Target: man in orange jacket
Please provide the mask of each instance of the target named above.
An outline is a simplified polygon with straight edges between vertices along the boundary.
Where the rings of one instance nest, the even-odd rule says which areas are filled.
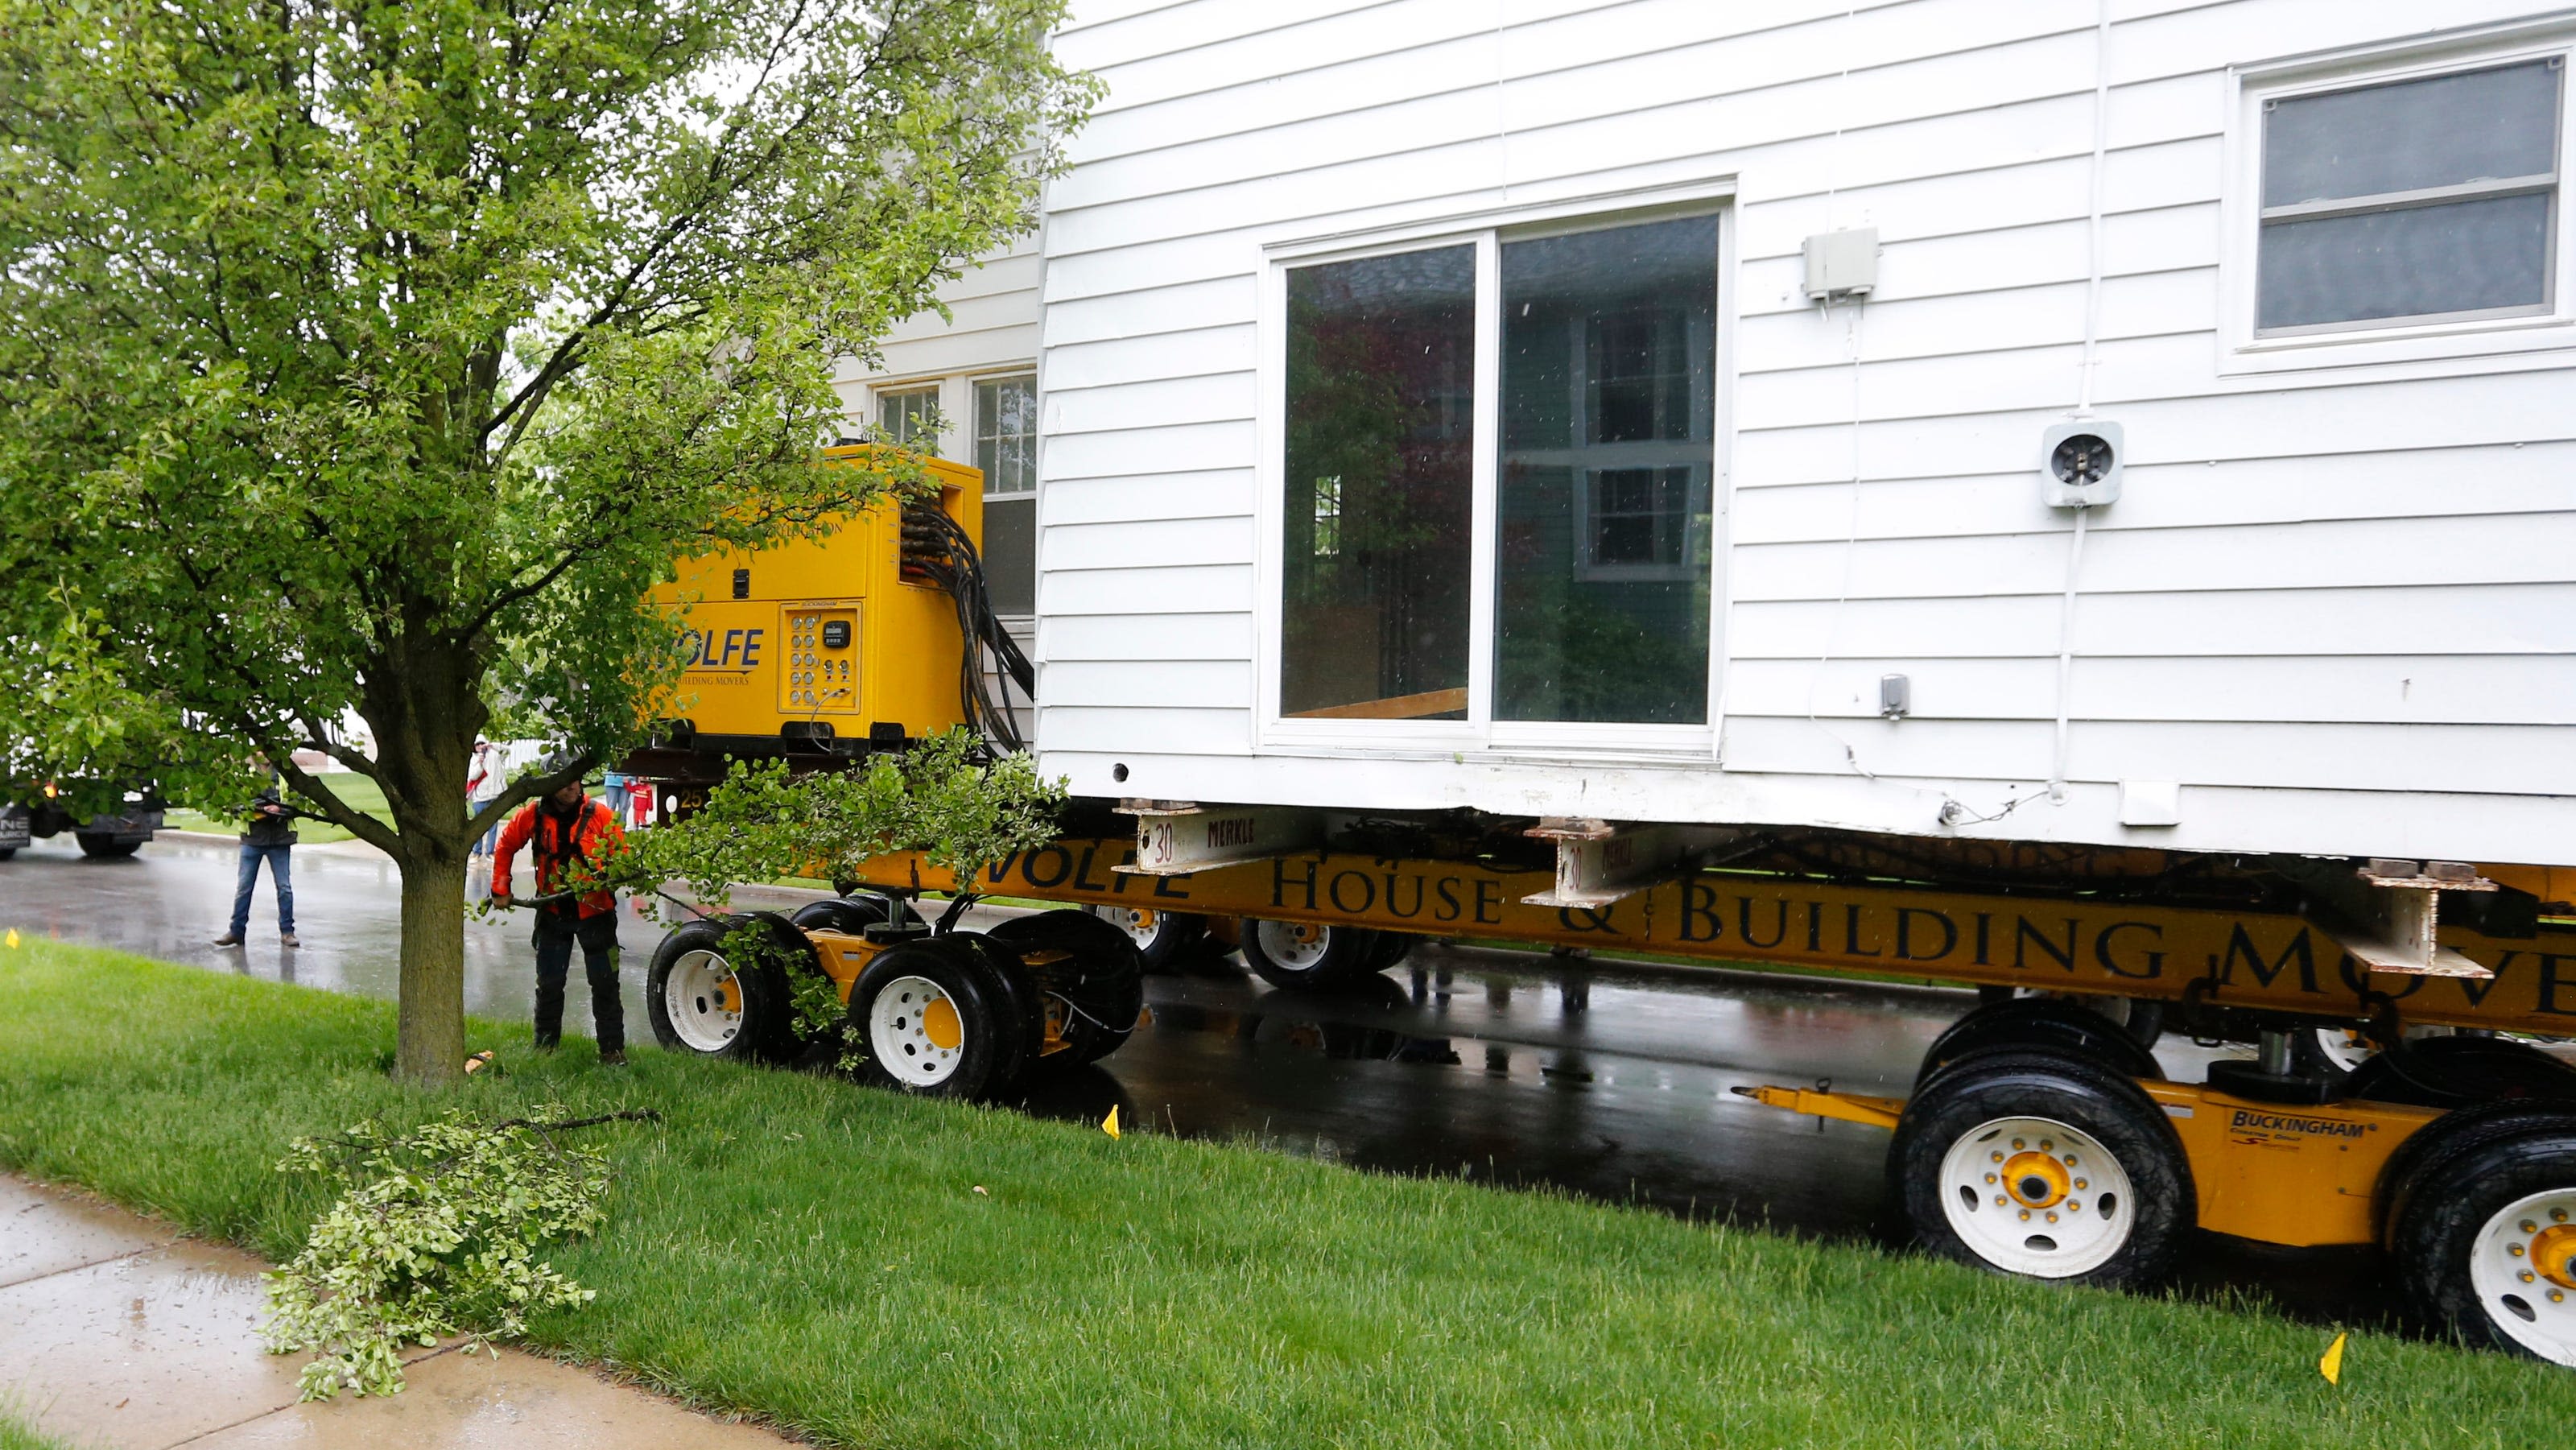
[[[619,982],[616,904],[613,890],[598,890],[573,898],[538,903],[533,939],[536,953],[535,1047],[551,1052],[560,1039],[566,985],[574,944],[581,945],[602,1065],[624,1066],[622,1001]],[[538,896],[558,894],[575,866],[602,867],[623,847],[623,831],[606,804],[589,799],[577,780],[516,811],[502,829],[494,852],[491,896],[496,905],[510,905],[513,862],[520,848],[533,842]]]

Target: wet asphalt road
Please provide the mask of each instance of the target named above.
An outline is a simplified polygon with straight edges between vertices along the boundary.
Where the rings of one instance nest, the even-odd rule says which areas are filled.
[[[1114,1102],[1127,1120],[1194,1137],[1244,1141],[1382,1172],[1455,1175],[1512,1186],[1542,1185],[1697,1217],[1728,1217],[1831,1238],[1883,1235],[1884,1131],[1788,1115],[1730,1095],[1735,1084],[1829,1082],[1855,1091],[1902,1094],[1932,1036],[1974,1002],[1969,993],[1426,945],[1381,978],[1332,994],[1274,991],[1231,958],[1205,957],[1147,983],[1151,1022],[1097,1069],[1056,1079],[1021,1106],[1044,1115],[1097,1120]],[[398,879],[389,861],[359,846],[299,847],[294,864],[300,949],[281,948],[265,876],[255,898],[247,947],[213,948],[231,907],[236,850],[225,842],[164,836],[127,861],[86,861],[61,837],[0,864],[0,925],[219,970],[380,997],[394,994]],[[2358,1251],[2272,1251],[2213,1239],[2188,1256],[2186,1292],[2258,1296],[2303,1317],[2349,1321],[2379,1318],[2378,1265]],[[522,1019],[529,1010],[533,956],[525,914],[466,924],[466,1010],[479,1016]],[[620,911],[629,1041],[650,1045],[641,985],[660,927],[629,903]],[[2209,1054],[2171,1041],[2159,1050],[2172,1074],[2195,1080]],[[578,968],[568,988],[566,1031],[586,1036],[591,1010]],[[811,894],[744,889],[736,904],[793,906]]]

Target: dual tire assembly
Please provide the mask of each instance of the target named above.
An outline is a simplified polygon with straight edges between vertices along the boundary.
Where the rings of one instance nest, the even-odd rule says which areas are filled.
[[[1003,922],[990,931],[908,936],[874,952],[850,983],[838,1030],[809,1034],[795,1009],[796,973],[823,974],[807,928],[855,934],[874,924],[919,929],[905,906],[885,898],[854,898],[811,905],[789,918],[767,913],[686,923],[668,935],[656,953],[645,984],[648,1012],[656,1039],[667,1049],[726,1059],[831,1068],[851,1060],[862,1082],[912,1095],[980,1100],[1005,1093],[1045,1066],[1094,1062],[1122,1045],[1142,1015],[1142,960],[1127,934],[1081,910],[1051,911]],[[755,951],[745,954],[738,932],[749,930]]]
[[[2081,1008],[2025,1000],[1972,1012],[1935,1041],[1894,1132],[1888,1176],[1916,1242],[1934,1254],[2000,1273],[2101,1285],[2148,1285],[2168,1273],[2195,1225],[2197,1199],[2190,1159],[2164,1108],[2138,1081],[2161,1076],[2133,1038],[2103,1031]],[[2425,1085],[2409,1100],[2382,1075],[2361,1074],[2348,1094],[2449,1109],[2409,1135],[2387,1161],[2376,1186],[2381,1242],[2412,1314],[2427,1328],[2476,1344],[2576,1368],[2576,1070],[2525,1043],[2460,1037],[2417,1057],[2411,1080]]]

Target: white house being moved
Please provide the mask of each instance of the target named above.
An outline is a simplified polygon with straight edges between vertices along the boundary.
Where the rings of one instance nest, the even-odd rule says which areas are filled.
[[[2576,13],[2480,0],[1913,0],[1868,4],[1691,0],[1081,0],[1057,46],[1109,87],[1049,200],[1042,244],[1037,617],[1041,765],[1089,796],[1684,823],[1760,823],[2175,848],[2565,862],[2576,831],[2576,316],[2564,206]]]

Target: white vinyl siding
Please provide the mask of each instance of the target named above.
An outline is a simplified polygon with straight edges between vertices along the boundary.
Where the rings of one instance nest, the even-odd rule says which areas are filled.
[[[1814,824],[1929,833],[1945,796],[1985,814],[2048,776],[2069,517],[2039,502],[2037,439],[2077,403],[2092,260],[2095,8],[1979,0],[1722,5],[1696,0],[1078,2],[1057,47],[1110,87],[1050,198],[1044,266],[1041,657],[1078,666],[1039,721],[1043,767],[1093,794]],[[2575,837],[2576,649],[2576,338],[2524,318],[2510,338],[2325,360],[2240,361],[2233,273],[2249,250],[2239,76],[2291,58],[2368,77],[2376,48],[2472,46],[2539,11],[2526,0],[2243,0],[2225,6],[2115,0],[2108,46],[2093,403],[2128,439],[2124,498],[2090,517],[2075,614],[2069,797],[1974,829],[2010,838],[2541,860]],[[1266,248],[1450,225],[1560,201],[1727,185],[1734,264],[1721,278],[1720,627],[1715,761],[1260,750],[1263,594],[1255,522],[1279,441],[1263,434],[1261,294]],[[1800,293],[1800,243],[1815,231],[1876,226],[1880,284],[1865,307],[1820,310]],[[2183,825],[2137,832],[2116,824],[2120,780],[2183,781]],[[1877,675],[1912,677],[1912,718],[1876,718]]]

